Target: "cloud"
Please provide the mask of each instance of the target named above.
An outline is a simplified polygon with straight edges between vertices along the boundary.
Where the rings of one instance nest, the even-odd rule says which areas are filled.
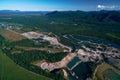
[[[119,7],[117,6],[113,6],[115,5],[109,6],[101,5],[97,5],[97,8],[102,9],[114,9]]]
[[[98,5],[97,8],[102,9],[106,8],[105,7],[104,5]]]

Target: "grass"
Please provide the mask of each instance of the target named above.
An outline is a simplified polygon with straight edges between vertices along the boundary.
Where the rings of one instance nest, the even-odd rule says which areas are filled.
[[[25,68],[20,67],[17,65],[10,59],[4,54],[3,54],[1,50],[0,51],[0,80],[52,80],[44,76],[40,75],[34,73],[24,69]]]
[[[117,73],[120,74],[120,71],[117,70],[113,67],[106,63],[101,63],[103,64],[99,65],[95,74],[96,78],[98,79],[96,80],[104,80],[103,76],[103,72],[106,70],[111,69]]]
[[[120,40],[120,37],[115,35],[116,34],[107,33],[107,35],[113,38],[118,39]]]
[[[104,77],[105,75],[106,79],[113,80],[120,80],[120,75],[111,70],[106,70],[104,73]]]

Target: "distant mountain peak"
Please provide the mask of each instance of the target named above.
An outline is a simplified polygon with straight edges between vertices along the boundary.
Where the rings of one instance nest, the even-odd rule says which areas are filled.
[[[26,11],[14,10],[0,10],[0,14],[2,15],[6,15],[11,14],[11,15],[18,14],[31,15],[32,15],[35,14],[33,15],[38,14],[45,14],[49,12],[47,11]]]

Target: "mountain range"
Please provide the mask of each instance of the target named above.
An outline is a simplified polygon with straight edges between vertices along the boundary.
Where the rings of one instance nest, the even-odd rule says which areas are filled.
[[[10,15],[23,14],[27,15],[40,14],[45,14],[49,12],[50,11],[25,11],[13,10],[0,10],[0,15]]]

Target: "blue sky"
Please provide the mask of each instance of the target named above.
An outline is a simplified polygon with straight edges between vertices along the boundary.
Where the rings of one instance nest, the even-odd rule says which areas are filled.
[[[76,10],[91,11],[100,10],[104,9],[111,10],[120,10],[120,0],[0,0],[0,10],[14,10],[29,11],[52,11],[57,10],[61,11],[70,10]]]

